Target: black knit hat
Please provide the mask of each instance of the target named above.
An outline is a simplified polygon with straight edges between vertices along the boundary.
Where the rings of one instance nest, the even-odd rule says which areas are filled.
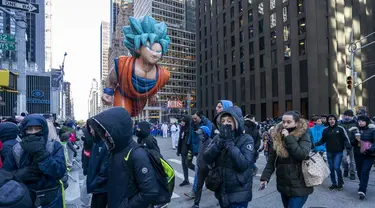
[[[358,121],[365,121],[368,126],[370,123],[370,118],[367,116],[358,116]]]
[[[354,116],[354,112],[352,110],[348,109],[349,110],[345,110],[344,114],[342,115],[347,116],[353,117]]]

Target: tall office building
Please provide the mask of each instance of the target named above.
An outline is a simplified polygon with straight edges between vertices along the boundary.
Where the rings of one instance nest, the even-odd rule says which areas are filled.
[[[122,3],[123,2],[128,0],[110,0],[110,39],[112,42],[112,39],[116,32],[117,28],[116,26],[118,21],[118,16],[120,12]]]
[[[45,0],[45,70],[50,70],[52,67],[52,61],[53,63],[52,54],[52,0]]]
[[[65,108],[65,118],[68,119],[73,119],[72,106],[71,83],[69,82],[64,82],[64,90]]]
[[[89,109],[88,116],[89,118],[96,115],[100,112],[100,107],[99,100],[100,102],[99,84],[97,80],[95,79],[92,80],[92,85],[90,91],[88,102],[88,111]]]
[[[264,120],[268,117],[278,117],[284,112],[292,109],[300,111],[306,117],[315,114],[331,113],[342,114],[345,109],[349,108],[350,92],[346,86],[346,77],[350,74],[350,70],[345,66],[350,65],[350,56],[348,50],[352,28],[354,28],[355,41],[374,31],[374,14],[375,2],[356,0],[349,1],[341,0],[327,0],[321,1],[299,0],[228,0],[212,1],[204,0],[199,2],[196,8],[197,20],[197,43],[198,107],[211,117],[215,114],[215,107],[218,99],[230,99],[243,109],[244,113],[256,114],[257,119]],[[369,51],[374,50],[374,46],[370,46],[358,52],[355,58],[355,64],[360,81],[375,73],[365,66],[375,56]],[[375,113],[375,100],[375,96],[370,94],[368,90],[375,88],[375,81],[373,80],[357,89],[356,105],[363,105],[368,107],[371,114]]]
[[[191,103],[187,110],[191,108],[195,108],[196,83],[195,42],[194,22],[192,22],[195,18],[195,12],[191,8],[195,6],[195,2],[191,0],[187,1],[177,0],[134,0],[134,16],[139,17],[149,15],[156,19],[158,21],[165,21],[168,27],[168,34],[170,37],[171,41],[168,52],[158,64],[171,72],[171,76],[167,85],[158,92],[158,99],[162,109],[154,108],[145,108],[144,112],[140,115],[141,119],[157,118],[163,121],[169,121],[169,117],[178,117],[187,112],[186,109],[175,110],[177,109],[168,109],[167,106],[168,101],[178,98],[182,100],[186,103]],[[189,96],[190,102],[186,102]],[[161,114],[163,118],[159,118]],[[188,13],[190,18],[187,18]]]
[[[110,34],[109,27],[109,23],[107,22],[102,21],[101,23],[100,30],[100,74],[100,80],[103,80],[107,78],[108,74],[108,56],[110,43],[110,37],[109,39]]]

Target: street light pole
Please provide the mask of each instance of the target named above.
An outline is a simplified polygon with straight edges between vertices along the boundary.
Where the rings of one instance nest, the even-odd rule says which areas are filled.
[[[65,119],[64,110],[64,73],[65,75],[64,68],[65,58],[67,55],[66,51],[64,54],[62,65],[60,66],[61,74],[60,88],[61,92],[61,109],[60,107],[61,119],[65,120],[63,119]]]

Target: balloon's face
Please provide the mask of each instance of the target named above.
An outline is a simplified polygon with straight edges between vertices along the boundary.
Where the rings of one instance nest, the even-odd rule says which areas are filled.
[[[147,44],[143,46],[139,49],[139,53],[141,57],[142,57],[144,61],[150,64],[156,64],[162,57],[162,46],[158,43],[154,43],[152,46],[148,41]]]

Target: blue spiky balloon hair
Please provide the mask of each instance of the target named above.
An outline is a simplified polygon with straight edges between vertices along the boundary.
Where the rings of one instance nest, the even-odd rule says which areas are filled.
[[[162,55],[165,55],[167,53],[170,40],[169,36],[167,34],[167,25],[163,22],[158,23],[155,19],[150,16],[145,16],[138,19],[133,17],[129,17],[130,26],[123,26],[123,31],[125,35],[124,43],[133,56],[139,57],[136,51],[144,45],[149,41],[151,45],[155,43],[161,44],[162,48]]]

